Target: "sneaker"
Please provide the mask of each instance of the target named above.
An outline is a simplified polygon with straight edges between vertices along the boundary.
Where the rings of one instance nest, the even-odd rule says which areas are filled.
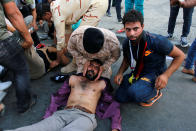
[[[67,65],[66,66],[61,68],[61,72],[64,73],[69,73],[77,70],[77,66],[75,62],[74,63],[72,59],[72,62]]]
[[[173,34],[169,33],[168,34],[166,37],[168,39],[172,39],[173,38]]]
[[[181,44],[182,47],[187,47],[189,45],[187,41],[187,37],[181,37],[181,42],[180,40]]]
[[[111,13],[110,12],[106,12],[106,16],[111,17],[112,17]]]
[[[6,92],[2,91],[0,91],[0,103],[6,95]]]
[[[37,100],[37,95],[32,95],[31,98],[30,102],[27,104],[22,105],[18,105],[17,110],[18,113],[23,113],[30,109],[36,104]]]
[[[12,84],[12,82],[11,81],[3,82],[0,81],[0,91],[2,91],[8,89]]]
[[[122,18],[117,20],[119,21],[117,22],[122,23]]]
[[[140,103],[141,106],[143,106],[147,107],[148,105],[148,107],[153,105],[157,100],[161,98],[162,94],[159,89],[158,91],[157,89],[157,95],[149,100],[150,101]]]

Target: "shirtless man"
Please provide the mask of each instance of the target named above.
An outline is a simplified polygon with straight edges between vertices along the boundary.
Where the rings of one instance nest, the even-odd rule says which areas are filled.
[[[69,85],[71,88],[71,92],[69,96],[65,110],[58,111],[56,112],[51,116],[35,124],[28,126],[16,129],[15,131],[57,131],[61,130],[66,131],[93,131],[97,125],[95,117],[95,112],[97,104],[102,92],[106,86],[106,84],[104,80],[100,80],[94,81],[94,80],[97,76],[99,71],[99,67],[103,64],[98,60],[91,60],[87,70],[86,77],[72,75],[69,79]],[[113,131],[117,130],[113,129]]]

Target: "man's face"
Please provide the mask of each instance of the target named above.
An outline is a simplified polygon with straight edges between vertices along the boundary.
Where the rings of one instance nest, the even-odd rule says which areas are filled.
[[[93,81],[98,75],[99,70],[100,66],[101,65],[95,62],[90,62],[90,64],[87,69],[86,75],[86,79],[87,77],[88,79]]]
[[[126,22],[125,25],[125,31],[127,36],[132,42],[136,42],[140,37],[143,31],[144,25],[140,25],[142,24],[139,22]]]
[[[50,12],[46,12],[42,17],[42,19],[48,21],[46,22],[51,22],[51,20],[52,14]]]

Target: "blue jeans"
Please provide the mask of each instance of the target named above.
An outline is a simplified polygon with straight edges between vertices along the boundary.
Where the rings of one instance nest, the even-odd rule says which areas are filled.
[[[135,10],[139,11],[140,12],[144,15],[143,8],[143,6],[144,0],[125,0],[125,13],[126,13],[131,10],[134,9],[134,4],[135,6]]]
[[[194,8],[183,8],[183,17],[184,21],[183,26],[182,34],[181,36],[183,37],[187,37],[190,31],[190,29],[192,21],[192,14],[194,10]],[[180,7],[181,6],[170,6],[170,14],[168,26],[168,33],[173,34],[174,32],[174,30],[176,22],[176,18],[177,18]]]
[[[116,0],[115,3],[116,10],[117,18],[118,19],[122,19],[121,14],[121,4],[122,0]]]
[[[196,37],[195,39],[188,51],[188,53],[185,64],[185,68],[188,69],[192,69],[192,68],[195,63],[195,70],[194,68],[195,72],[194,76],[196,77]]]
[[[29,88],[30,90],[30,81],[28,67],[25,59],[24,52],[22,48],[19,44],[19,38],[18,38],[14,36],[10,36],[10,37],[4,40],[0,40],[0,64],[7,68],[14,73],[14,79],[13,81],[16,92],[17,102],[18,107],[23,107],[28,106],[29,103],[31,98]]]
[[[123,80],[121,84],[117,90],[115,94],[115,97],[117,101],[121,102],[125,102],[134,101],[139,103],[142,102],[147,102],[147,101],[155,96],[157,92],[156,88],[154,88],[155,81],[156,77],[155,73],[153,73],[145,75],[132,84],[129,83],[128,79],[130,78],[131,74],[128,74],[123,77]],[[150,80],[151,81],[142,80],[142,78],[146,78]]]

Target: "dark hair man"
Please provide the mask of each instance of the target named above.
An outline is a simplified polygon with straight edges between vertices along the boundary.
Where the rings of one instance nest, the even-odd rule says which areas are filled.
[[[19,128],[14,131],[56,131],[60,130],[73,131],[93,131],[97,125],[95,117],[95,112],[98,112],[97,105],[101,104],[99,100],[102,95],[103,96],[108,84],[105,79],[101,79],[97,81],[93,81],[98,76],[99,68],[102,64],[102,62],[96,59],[95,60],[91,60],[89,65],[87,69],[87,72],[85,77],[81,75],[74,75],[70,76],[70,78],[66,80],[62,88],[56,93],[52,96],[51,100],[51,104],[47,111],[52,114],[55,110],[58,104],[66,105],[65,109],[60,111],[55,112],[53,115],[35,124],[28,126]],[[110,107],[107,115],[101,115],[107,117],[112,117],[112,127],[113,131],[121,130],[121,120],[119,106],[120,105],[116,102],[113,103],[115,104]],[[107,95],[107,98],[101,98],[109,103],[112,99],[111,96]],[[101,102],[102,108],[102,113],[104,109],[103,107],[109,107]],[[44,116],[46,117],[49,115],[47,114]]]
[[[86,25],[97,26],[97,25],[101,18],[106,12],[108,5],[108,1],[106,0],[92,0],[94,1],[88,0],[82,0],[78,1],[74,0],[65,0],[67,1],[61,0],[57,0],[55,1],[51,1],[50,6],[46,5],[43,5],[42,8],[43,12],[41,12],[43,15],[42,19],[46,20],[51,23],[51,20],[53,20],[55,28],[57,41],[57,62],[60,62],[60,56],[66,53],[67,51],[67,44],[70,36],[72,32],[72,27],[71,29],[72,24],[74,24],[78,22],[78,20],[82,18],[82,22],[81,22],[80,26]],[[72,68],[72,64],[68,65],[63,69],[65,69],[63,73],[71,72],[77,70],[74,68]]]
[[[121,85],[116,92],[116,99],[121,102],[135,101],[139,103],[140,105],[145,106],[150,106],[158,99],[163,95],[160,90],[166,87],[169,78],[178,68],[181,64],[184,59],[184,53],[180,50],[174,45],[164,37],[160,35],[147,32],[143,30],[144,26],[144,20],[142,14],[135,10],[133,10],[125,14],[123,18],[123,22],[127,38],[123,43],[123,57],[124,55],[123,61],[117,75],[115,76],[114,80],[116,84]],[[166,65],[166,55],[173,57],[173,60],[167,69]],[[126,75],[123,78],[123,74],[129,66],[134,70],[131,73]],[[134,68],[134,59],[136,61],[136,65]]]
[[[29,76],[28,67],[25,59],[24,54],[22,47],[25,48],[30,48],[33,43],[32,39],[24,22],[22,15],[16,6],[16,5],[13,0],[1,0],[0,3],[0,63],[14,73],[14,85],[16,89],[17,105],[17,110],[20,114],[21,113],[25,112],[33,103],[35,103],[32,98],[29,90],[30,86]],[[20,38],[9,34],[7,28],[5,21],[5,14],[12,24],[21,34],[24,39],[24,41],[21,46],[20,43]]]
[[[120,56],[120,49],[119,42],[115,34],[107,29],[89,26],[81,26],[74,31],[70,37],[70,39],[68,43],[68,50],[72,55],[76,62],[77,66],[76,65],[77,73],[83,73],[84,77],[85,76],[87,67],[88,67],[89,63],[90,60],[94,59],[98,59],[103,62],[103,64],[100,68],[98,76],[95,80],[98,80],[100,76],[108,78],[110,78],[112,74],[111,65],[115,62],[117,61]]]

